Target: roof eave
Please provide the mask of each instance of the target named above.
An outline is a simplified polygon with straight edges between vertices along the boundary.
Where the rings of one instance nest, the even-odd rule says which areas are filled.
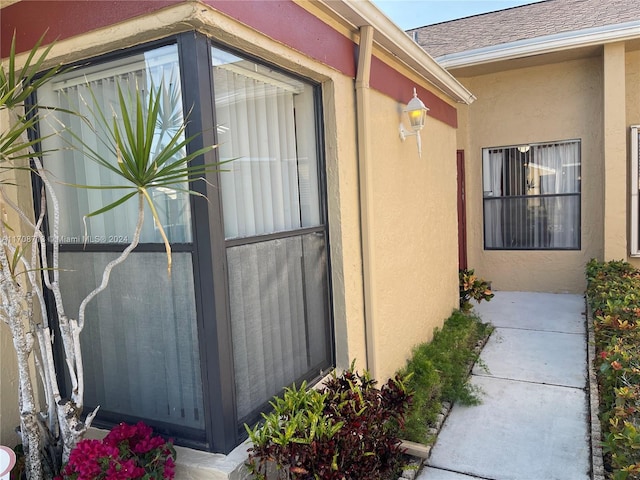
[[[361,26],[370,25],[374,30],[374,42],[387,51],[412,70],[424,78],[456,102],[470,104],[477,98],[448,72],[373,4],[368,1],[338,0],[317,0],[323,5],[337,14],[358,30]]]
[[[440,56],[436,59],[443,68],[450,69],[480,65],[498,61],[508,60],[578,48],[629,40],[640,38],[640,21],[635,21],[624,23],[592,28],[533,38]]]

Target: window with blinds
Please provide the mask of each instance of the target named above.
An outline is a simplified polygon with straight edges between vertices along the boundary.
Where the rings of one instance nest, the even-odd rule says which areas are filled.
[[[151,214],[147,210],[140,244],[125,263],[113,270],[108,288],[88,305],[87,323],[81,335],[86,383],[85,404],[90,408],[100,405],[100,419],[123,418],[142,419],[156,426],[176,426],[186,431],[202,431],[204,427],[203,399],[194,296],[192,223],[189,197],[184,191],[187,185],[176,185],[175,189],[155,189],[160,218],[174,249],[172,276],[167,275],[165,254],[159,246],[163,242]],[[109,212],[88,219],[84,216],[115,201],[123,193],[119,190],[72,188],[68,185],[117,186],[119,177],[91,160],[83,151],[87,147],[116,161],[98,117],[101,113],[116,122],[119,110],[118,85],[126,97],[137,88],[143,92],[163,87],[162,120],[156,126],[153,149],[162,148],[169,140],[167,133],[177,130],[183,122],[183,114],[178,49],[175,43],[106,63],[73,70],[58,77],[37,92],[40,104],[64,109],[45,114],[40,126],[43,148],[51,152],[43,159],[54,180],[53,187],[60,205],[60,282],[68,311],[76,311],[83,298],[101,282],[104,267],[132,237],[137,219],[137,202],[130,201]],[[83,141],[75,149],[67,146],[73,142],[69,130]],[[68,126],[64,133],[51,135],[61,125]],[[80,115],[69,115],[65,110],[77,111]]]
[[[484,233],[485,249],[514,250],[556,250],[580,248],[580,223],[581,175],[580,140],[565,141],[483,149]]]
[[[212,56],[217,129],[221,160],[232,159],[220,177],[229,282],[229,297],[238,419],[240,423],[256,421],[270,399],[281,392],[282,387],[318,376],[331,362],[329,325],[326,226],[322,214],[318,167],[318,149],[315,132],[313,86],[300,80],[217,48],[212,48]]]
[[[39,104],[59,109],[45,111],[39,126],[45,165],[55,179],[53,187],[60,205],[60,281],[68,312],[76,310],[83,298],[101,281],[103,268],[129,243],[137,220],[137,203],[131,200],[102,215],[85,217],[118,199],[122,193],[101,187],[119,187],[119,177],[90,159],[92,151],[117,163],[117,154],[99,117],[120,123],[118,88],[133,101],[138,90],[146,103],[149,90],[161,90],[160,120],[156,122],[151,150],[162,149],[187,118],[185,136],[193,140],[185,150],[195,149],[198,142],[217,145],[209,159],[197,158],[193,162],[224,161],[221,169],[191,183],[153,188],[160,222],[172,245],[174,263],[169,277],[159,226],[147,211],[140,243],[125,263],[114,268],[108,288],[88,304],[86,325],[81,335],[86,382],[85,405],[91,409],[100,404],[96,425],[108,428],[118,421],[144,421],[182,445],[227,453],[243,439],[245,422],[253,424],[285,386],[318,380],[333,365],[328,230],[323,170],[320,86],[307,80],[215,46],[206,37],[187,32],[163,43],[156,43],[78,66],[59,75],[37,92]],[[187,188],[208,194],[206,199],[188,196]],[[74,184],[101,188],[72,188]],[[70,379],[61,379],[69,391]],[[65,133],[55,135],[65,125]]]
[[[47,158],[47,168],[54,177],[70,184],[114,186],[122,185],[123,180],[117,175],[98,165],[85,150],[94,150],[104,157],[115,157],[101,115],[112,121],[122,121],[118,117],[120,110],[118,92],[119,86],[129,104],[128,109],[132,111],[136,88],[143,92],[162,87],[162,110],[155,134],[152,152],[166,146],[170,136],[184,123],[177,46],[163,47],[124,59],[72,71],[57,78],[38,91],[39,100],[42,105],[59,107],[63,110],[47,113],[40,125],[44,146],[56,152]],[[137,202],[127,202],[119,208],[94,217],[83,218],[88,214],[113,202],[122,196],[122,191],[117,189],[105,190],[79,188],[71,189],[60,183],[52,183],[60,203],[60,209],[67,213],[61,217],[59,242],[66,244],[111,244],[126,243],[134,230],[138,214]],[[184,183],[173,189],[154,189],[153,194],[158,201],[159,217],[170,241],[174,243],[188,243],[192,242],[189,200]],[[147,209],[141,237],[142,243],[161,243],[162,239],[151,215]],[[61,125],[67,128],[61,135],[53,135]],[[73,132],[83,143],[75,141],[68,132]],[[75,148],[68,148],[72,144],[76,144]],[[67,110],[78,113],[71,115]]]

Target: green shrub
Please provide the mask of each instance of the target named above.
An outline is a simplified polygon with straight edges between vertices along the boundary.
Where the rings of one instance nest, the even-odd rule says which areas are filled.
[[[603,430],[603,449],[606,455],[606,465],[609,477],[615,480],[640,479],[640,328],[640,272],[626,262],[618,261],[603,263],[591,259],[586,268],[588,300],[592,309],[597,353],[595,365],[600,389],[600,419]]]
[[[468,383],[468,375],[470,366],[479,359],[474,347],[490,335],[492,329],[490,325],[482,323],[478,317],[457,311],[445,321],[442,329],[436,329],[431,342],[422,344],[414,348],[413,355],[399,375],[408,377],[407,385],[414,393],[414,398],[405,423],[404,438],[421,443],[430,443],[427,433],[428,427],[434,425],[443,402],[458,402],[465,405],[479,404],[478,391]]]
[[[304,383],[300,389],[292,388],[286,389],[282,398],[277,398],[272,402],[273,412],[263,415],[265,422],[247,430],[253,445],[249,454],[248,467],[257,479],[276,478],[280,479],[331,480],[376,478],[381,480],[396,478],[402,466],[402,454],[398,432],[404,424],[404,418],[412,398],[400,376],[390,380],[380,389],[375,387],[376,382],[366,373],[359,375],[352,368],[339,376],[334,375],[321,390],[307,389]],[[275,470],[274,477],[269,472]]]
[[[471,311],[472,307],[470,300],[473,299],[479,302],[483,300],[490,301],[494,296],[491,290],[489,282],[483,279],[477,277],[472,269],[464,269],[459,271],[459,283],[460,309],[465,312]]]

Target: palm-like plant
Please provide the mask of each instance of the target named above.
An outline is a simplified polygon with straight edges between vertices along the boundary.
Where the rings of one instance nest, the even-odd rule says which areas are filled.
[[[162,83],[157,88],[152,85],[146,100],[136,84],[135,95],[123,93],[121,86],[117,85],[119,108],[110,119],[99,105],[98,101],[92,93],[92,106],[88,106],[92,115],[101,126],[97,130],[105,135],[97,138],[106,149],[107,156],[97,148],[86,145],[75,132],[69,132],[76,143],[72,142],[72,147],[82,149],[84,155],[115,175],[119,182],[112,185],[73,185],[82,188],[122,191],[122,195],[117,200],[87,215],[88,218],[110,211],[137,196],[148,206],[165,245],[169,272],[171,268],[171,248],[154,200],[149,191],[155,189],[169,189],[194,195],[203,196],[198,192],[182,187],[189,181],[204,177],[208,170],[217,169],[218,165],[193,165],[191,161],[209,151],[214,147],[206,147],[191,153],[186,153],[186,147],[196,136],[185,138],[186,125],[182,120],[182,115],[175,111],[180,99],[172,90]],[[140,216],[144,214],[144,209],[139,209]]]
[[[3,247],[0,253],[0,317],[10,328],[18,361],[20,429],[26,456],[33,478],[41,478],[45,470],[55,470],[50,459],[56,457],[56,440],[46,442],[57,424],[57,412],[51,400],[55,394],[55,385],[45,389],[47,400],[46,412],[39,412],[32,383],[31,356],[35,356],[39,376],[43,384],[50,385],[50,372],[46,370],[45,359],[51,352],[50,330],[45,316],[41,323],[35,320],[33,305],[34,296],[44,305],[39,287],[30,288],[29,283],[38,282],[32,265],[38,262],[37,243],[33,241],[30,258],[22,245],[10,241],[9,233],[13,230],[3,221],[0,225]],[[52,46],[47,47],[38,57],[37,53],[44,36],[33,47],[20,70],[16,69],[15,39],[14,35],[7,64],[0,67],[0,111],[9,117],[0,133],[0,168],[5,172],[17,169],[29,168],[27,159],[32,156],[36,140],[30,140],[27,133],[37,122],[36,109],[26,107],[27,100],[35,90],[43,85],[61,69],[56,66],[43,76],[37,77]],[[42,218],[34,221],[20,210],[12,200],[7,190],[13,183],[13,179],[3,178],[0,187],[1,204],[11,206],[29,227],[33,227],[35,239],[40,240],[36,233],[41,232]],[[29,282],[19,281],[21,275],[27,276]]]
[[[22,225],[13,227],[33,237],[29,249],[11,240],[12,228],[5,222],[0,223],[0,239],[5,247],[0,254],[0,317],[10,328],[18,360],[20,431],[26,458],[28,479],[35,480],[56,475],[72,449],[90,426],[96,410],[82,420],[84,385],[80,335],[85,323],[85,311],[89,302],[107,287],[112,269],[124,261],[139,243],[146,204],[155,220],[166,248],[169,273],[171,266],[171,247],[159,217],[152,190],[169,188],[190,194],[201,195],[188,187],[189,183],[205,176],[207,172],[218,167],[213,164],[194,164],[193,160],[215,148],[210,146],[188,153],[187,148],[193,137],[185,138],[185,124],[171,99],[178,100],[180,95],[162,85],[151,88],[145,97],[137,87],[134,95],[126,95],[118,85],[119,105],[111,115],[103,112],[92,93],[94,130],[106,153],[85,144],[77,133],[64,128],[54,134],[63,135],[71,147],[80,149],[86,157],[116,175],[119,180],[117,185],[75,185],[79,188],[119,190],[122,194],[116,200],[87,215],[95,216],[116,208],[137,197],[138,217],[131,243],[104,269],[101,282],[81,303],[76,316],[66,312],[60,283],[59,254],[59,225],[62,212],[43,159],[49,152],[35,153],[36,140],[26,135],[36,124],[43,112],[43,106],[25,107],[31,94],[52,78],[61,68],[56,67],[37,77],[52,46],[37,55],[42,39],[32,49],[20,71],[15,66],[15,41],[12,45],[7,68],[0,68],[0,109],[9,112],[12,121],[0,135],[0,169],[28,169],[39,177],[43,186],[42,202],[38,218],[20,208],[10,192],[12,182],[0,183],[0,207],[8,207],[16,212]],[[52,292],[63,347],[65,372],[57,372],[53,359],[52,336],[44,288]],[[72,388],[69,399],[62,398],[57,380],[63,375],[69,376]],[[44,395],[44,406],[36,401],[32,380],[39,377]],[[45,210],[49,211],[49,229],[51,244],[46,243],[44,226]]]
[[[5,64],[0,69],[0,110],[5,110],[14,116],[14,121],[10,122],[0,134],[0,161],[5,169],[7,162],[28,158],[30,155],[27,150],[33,147],[39,140],[32,140],[28,138],[27,132],[37,124],[36,107],[26,108],[27,102],[33,93],[61,71],[61,66],[55,66],[42,75],[37,75],[42,69],[53,44],[49,45],[40,55],[36,55],[44,38],[44,34],[37,42],[29,53],[21,69],[16,69],[15,60],[15,35],[12,42],[5,71]]]

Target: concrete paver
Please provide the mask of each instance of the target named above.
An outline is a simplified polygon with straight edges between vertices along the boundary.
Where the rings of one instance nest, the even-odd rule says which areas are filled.
[[[498,292],[493,300],[475,307],[482,318],[497,327],[479,358],[488,366],[489,373],[476,365],[470,382],[482,390],[482,405],[470,407],[454,406],[443,426],[426,467],[418,476],[418,480],[472,480],[476,479],[505,480],[587,480],[591,469],[588,421],[588,401],[586,393],[586,346],[584,300],[580,295],[513,292]]]
[[[468,407],[454,406],[437,440],[429,461],[429,466],[492,479],[547,480],[555,479],[570,480],[587,479],[589,470],[589,449],[586,441],[587,431],[586,419],[587,407],[585,393],[579,389],[537,384],[485,377],[474,377],[471,382],[483,390],[483,402],[480,406]]]
[[[585,302],[582,295],[521,292],[497,292],[495,297],[489,302],[482,302],[474,307],[474,311],[480,315],[485,321],[489,321],[496,327],[518,328],[542,331],[554,331],[568,333],[585,333],[585,321],[581,314],[585,309]]]
[[[584,362],[586,357],[586,334],[573,334],[504,328],[496,328],[483,350],[481,357],[486,370],[480,365],[476,365],[473,370],[473,374],[548,384],[561,385],[582,388],[586,386],[586,374]]]

